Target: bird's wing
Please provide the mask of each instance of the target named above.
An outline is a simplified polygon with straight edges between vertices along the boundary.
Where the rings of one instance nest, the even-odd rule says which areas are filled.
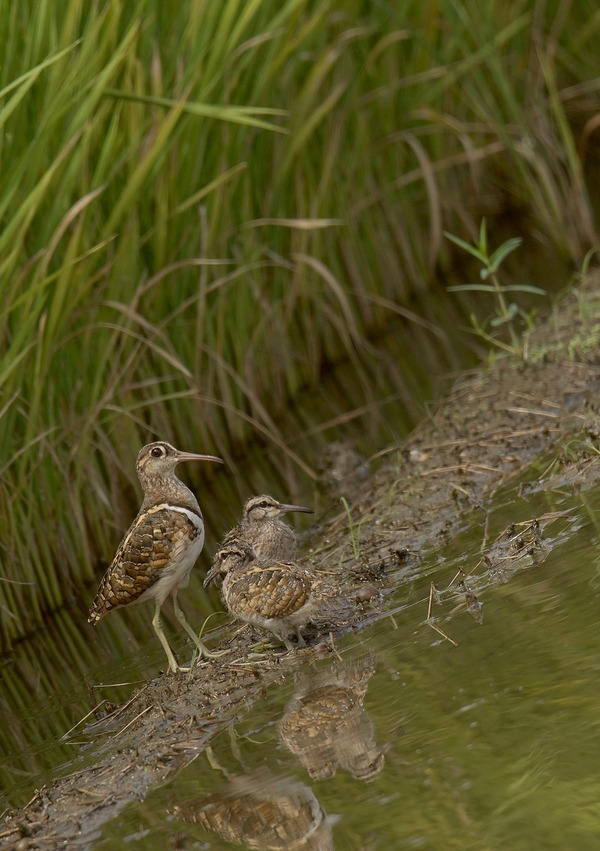
[[[274,566],[268,567],[254,566],[244,571],[237,580],[232,583],[229,595],[235,595],[236,607],[242,612],[266,618],[284,618],[293,614],[305,605],[309,598],[311,590],[310,576],[289,563],[281,562]]]
[[[160,579],[165,572],[180,560],[190,543],[200,532],[198,524],[194,523],[188,512],[165,507],[159,507],[139,514],[124,537],[110,566],[104,576],[90,610],[89,620],[94,623],[113,608],[135,602]]]

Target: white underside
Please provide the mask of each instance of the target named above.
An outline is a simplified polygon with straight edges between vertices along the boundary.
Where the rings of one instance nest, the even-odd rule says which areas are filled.
[[[139,598],[137,602],[141,602],[151,599],[157,604],[162,606],[167,597],[175,591],[188,585],[190,573],[202,550],[205,536],[203,522],[199,516],[186,508],[167,505],[156,506],[156,510],[167,508],[172,511],[176,511],[186,515],[198,530],[198,535],[194,541],[183,548],[180,555],[175,554],[170,565],[164,569],[163,573],[154,585],[146,590]]]

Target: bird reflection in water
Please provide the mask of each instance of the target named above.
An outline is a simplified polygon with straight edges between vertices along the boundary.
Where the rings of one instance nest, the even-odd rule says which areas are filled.
[[[333,851],[331,819],[327,815],[310,788],[304,784],[290,777],[277,777],[263,767],[246,774],[232,777],[224,786],[202,799],[176,805],[172,809],[173,815],[180,820],[200,825],[204,830],[243,847],[265,851],[287,851],[292,848],[301,851]]]
[[[286,746],[299,760],[313,780],[324,780],[334,776],[338,768],[346,770],[356,779],[369,780],[381,771],[385,761],[383,749],[377,746],[373,724],[363,706],[369,680],[376,670],[372,663],[364,663],[347,665],[335,663],[326,668],[296,674],[296,691],[286,707],[278,726],[281,739]]]

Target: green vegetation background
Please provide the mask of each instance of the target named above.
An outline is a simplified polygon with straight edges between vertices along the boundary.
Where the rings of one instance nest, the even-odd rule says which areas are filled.
[[[591,198],[597,198],[598,40],[600,14],[594,2],[473,2],[466,0],[385,2],[282,0],[50,2],[0,0],[0,389],[1,646],[8,646],[100,573],[136,506],[135,457],[141,445],[159,435],[186,449],[221,454],[232,466],[255,438],[285,454],[290,491],[297,473],[314,478],[313,461],[293,451],[277,421],[298,393],[317,386],[327,365],[348,358],[363,396],[370,398],[372,378],[362,367],[360,351],[410,305],[417,312],[455,255],[444,229],[472,241],[484,216],[500,236],[531,234],[547,265],[577,265],[598,241]]]

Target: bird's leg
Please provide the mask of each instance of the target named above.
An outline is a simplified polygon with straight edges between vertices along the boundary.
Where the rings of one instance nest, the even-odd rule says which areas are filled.
[[[287,650],[294,650],[298,648],[306,647],[306,643],[302,635],[301,636],[300,628],[296,626],[295,633],[298,642],[293,643],[288,636],[274,633],[281,643],[285,646]]]
[[[216,652],[214,651],[209,651],[201,640],[196,634],[188,622],[183,611],[180,607],[177,600],[177,594],[175,591],[172,595],[175,615],[183,628],[194,643],[198,651],[199,659],[203,656],[207,658],[217,658],[229,652],[228,650]]]
[[[162,645],[167,657],[170,671],[176,673],[181,669],[176,660],[162,628],[160,617],[161,604],[157,603],[152,621],[152,625]]]
[[[279,639],[273,640],[269,638],[263,638],[249,646],[249,648],[253,655],[265,655],[265,652],[271,650],[276,649],[279,645]]]

